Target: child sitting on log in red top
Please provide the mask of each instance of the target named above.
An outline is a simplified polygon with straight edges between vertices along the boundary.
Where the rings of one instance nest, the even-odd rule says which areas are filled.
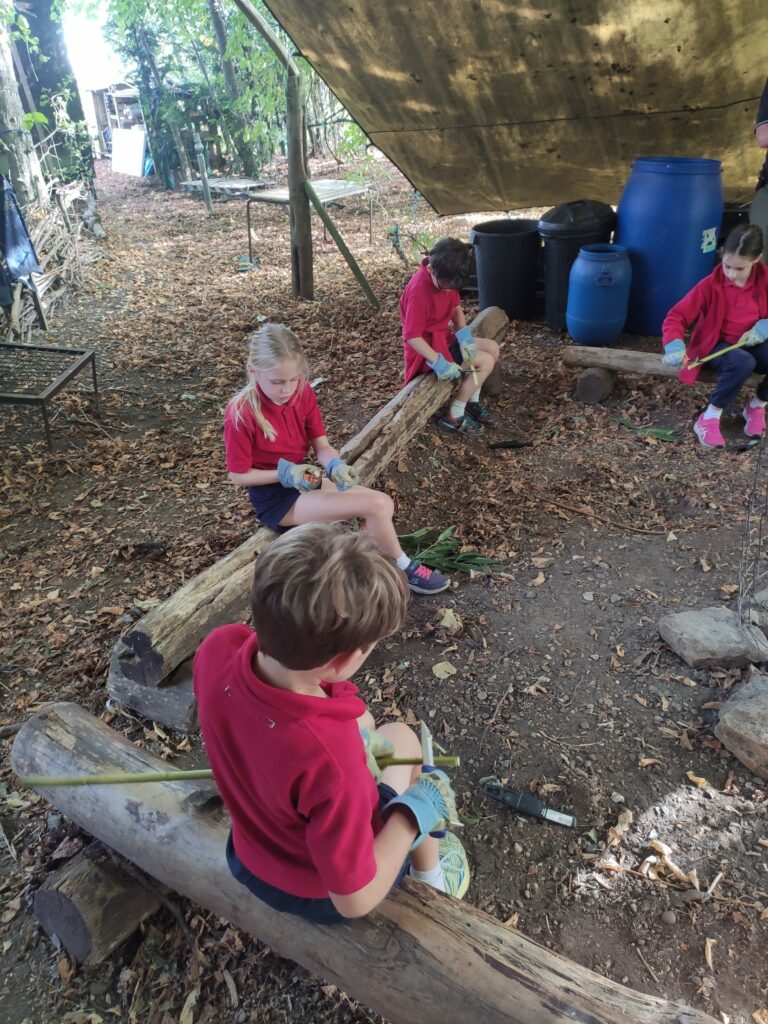
[[[450,585],[449,577],[432,570],[404,554],[393,525],[394,502],[387,494],[359,485],[356,469],[346,464],[328,441],[314,391],[306,381],[306,359],[297,336],[284,325],[265,324],[251,336],[247,365],[248,383],[228,404],[224,432],[227,468],[232,483],[246,487],[258,520],[275,531],[311,522],[336,522],[355,518],[405,575],[410,589],[418,594],[437,594]],[[321,470],[305,462],[310,445],[327,477],[323,479]]]
[[[445,431],[475,434],[483,434],[483,425],[492,423],[490,413],[480,400],[482,385],[494,368],[500,353],[498,344],[491,339],[473,338],[464,316],[458,288],[469,275],[471,264],[471,246],[454,238],[443,238],[437,242],[422,261],[420,268],[408,283],[400,299],[400,310],[405,361],[405,378],[406,384],[419,374],[433,372],[441,380],[462,380],[448,409],[438,417],[438,426]]]
[[[377,759],[392,757],[421,759],[421,745],[415,733],[403,723],[387,723],[378,730],[350,678],[362,665],[378,641],[402,627],[409,598],[405,579],[367,536],[320,524],[301,526],[274,541],[258,558],[251,597],[254,630],[244,625],[227,625],[214,630],[202,643],[194,659],[194,683],[202,731],[214,778],[232,821],[226,856],[233,876],[270,907],[325,924],[370,913],[406,873],[460,898],[469,885],[469,870],[463,846],[450,832],[440,839],[431,835],[457,819],[455,797],[445,773],[418,765],[391,765],[380,770]]]
[[[760,228],[754,225],[739,225],[732,230],[724,243],[721,263],[670,310],[662,325],[665,364],[682,367],[679,377],[685,383],[694,383],[700,367],[687,365],[713,353],[723,352],[706,363],[718,375],[707,409],[696,420],[693,429],[700,443],[706,448],[723,448],[725,443],[720,427],[722,409],[737,398],[742,386],[754,371],[762,375],[768,374],[768,267],[761,261],[763,238]],[[743,408],[744,432],[748,437],[760,437],[765,433],[768,396],[768,377],[763,377],[753,398]],[[686,330],[694,324],[687,347],[684,340]]]

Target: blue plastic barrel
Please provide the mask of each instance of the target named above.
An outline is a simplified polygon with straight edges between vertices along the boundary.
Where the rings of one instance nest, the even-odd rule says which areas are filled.
[[[632,268],[626,249],[617,244],[599,243],[582,247],[570,271],[566,317],[567,328],[575,344],[594,346],[610,345],[620,335],[625,323],[632,276]]]
[[[724,207],[720,162],[712,159],[669,157],[646,157],[634,161],[629,179],[622,194],[617,211],[616,242],[627,249],[631,258],[633,273],[626,328],[629,333],[659,335],[663,319],[671,307],[713,269],[719,229]]]

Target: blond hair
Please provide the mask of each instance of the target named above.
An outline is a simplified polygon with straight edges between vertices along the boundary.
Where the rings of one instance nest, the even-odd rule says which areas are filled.
[[[404,575],[367,534],[351,532],[332,524],[306,524],[292,529],[270,544],[257,560],[251,596],[253,623],[263,652],[290,670],[308,670],[324,665],[335,657],[362,649],[399,629],[404,624],[409,594]]]
[[[298,338],[290,329],[281,324],[267,323],[252,333],[249,341],[248,362],[257,373],[273,370],[283,362],[289,360],[294,360],[298,362],[302,378],[306,378],[307,368],[306,357]],[[253,377],[249,374],[248,384],[230,400],[229,407],[235,427],[239,427],[243,420],[245,407],[249,408],[267,440],[275,442],[277,434],[274,426],[263,413],[257,385]],[[303,387],[304,379],[298,387]]]

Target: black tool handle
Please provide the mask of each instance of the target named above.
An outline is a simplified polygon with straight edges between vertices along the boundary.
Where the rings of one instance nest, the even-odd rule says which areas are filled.
[[[576,819],[572,816],[548,807],[538,798],[532,794],[525,791],[515,791],[509,789],[497,782],[486,782],[483,787],[484,794],[507,805],[512,811],[568,827],[576,827]]]

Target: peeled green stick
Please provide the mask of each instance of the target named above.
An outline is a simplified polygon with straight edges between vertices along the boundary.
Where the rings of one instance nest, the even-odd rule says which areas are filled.
[[[111,773],[92,775],[58,776],[18,776],[18,783],[25,788],[47,788],[59,786],[72,786],[125,784],[212,779],[212,769],[195,769],[180,771],[174,770],[137,773]],[[376,760],[380,768],[402,765],[418,765],[423,763],[420,758],[383,757]],[[437,756],[433,759],[436,767],[458,767],[460,763],[459,757],[451,756]]]

